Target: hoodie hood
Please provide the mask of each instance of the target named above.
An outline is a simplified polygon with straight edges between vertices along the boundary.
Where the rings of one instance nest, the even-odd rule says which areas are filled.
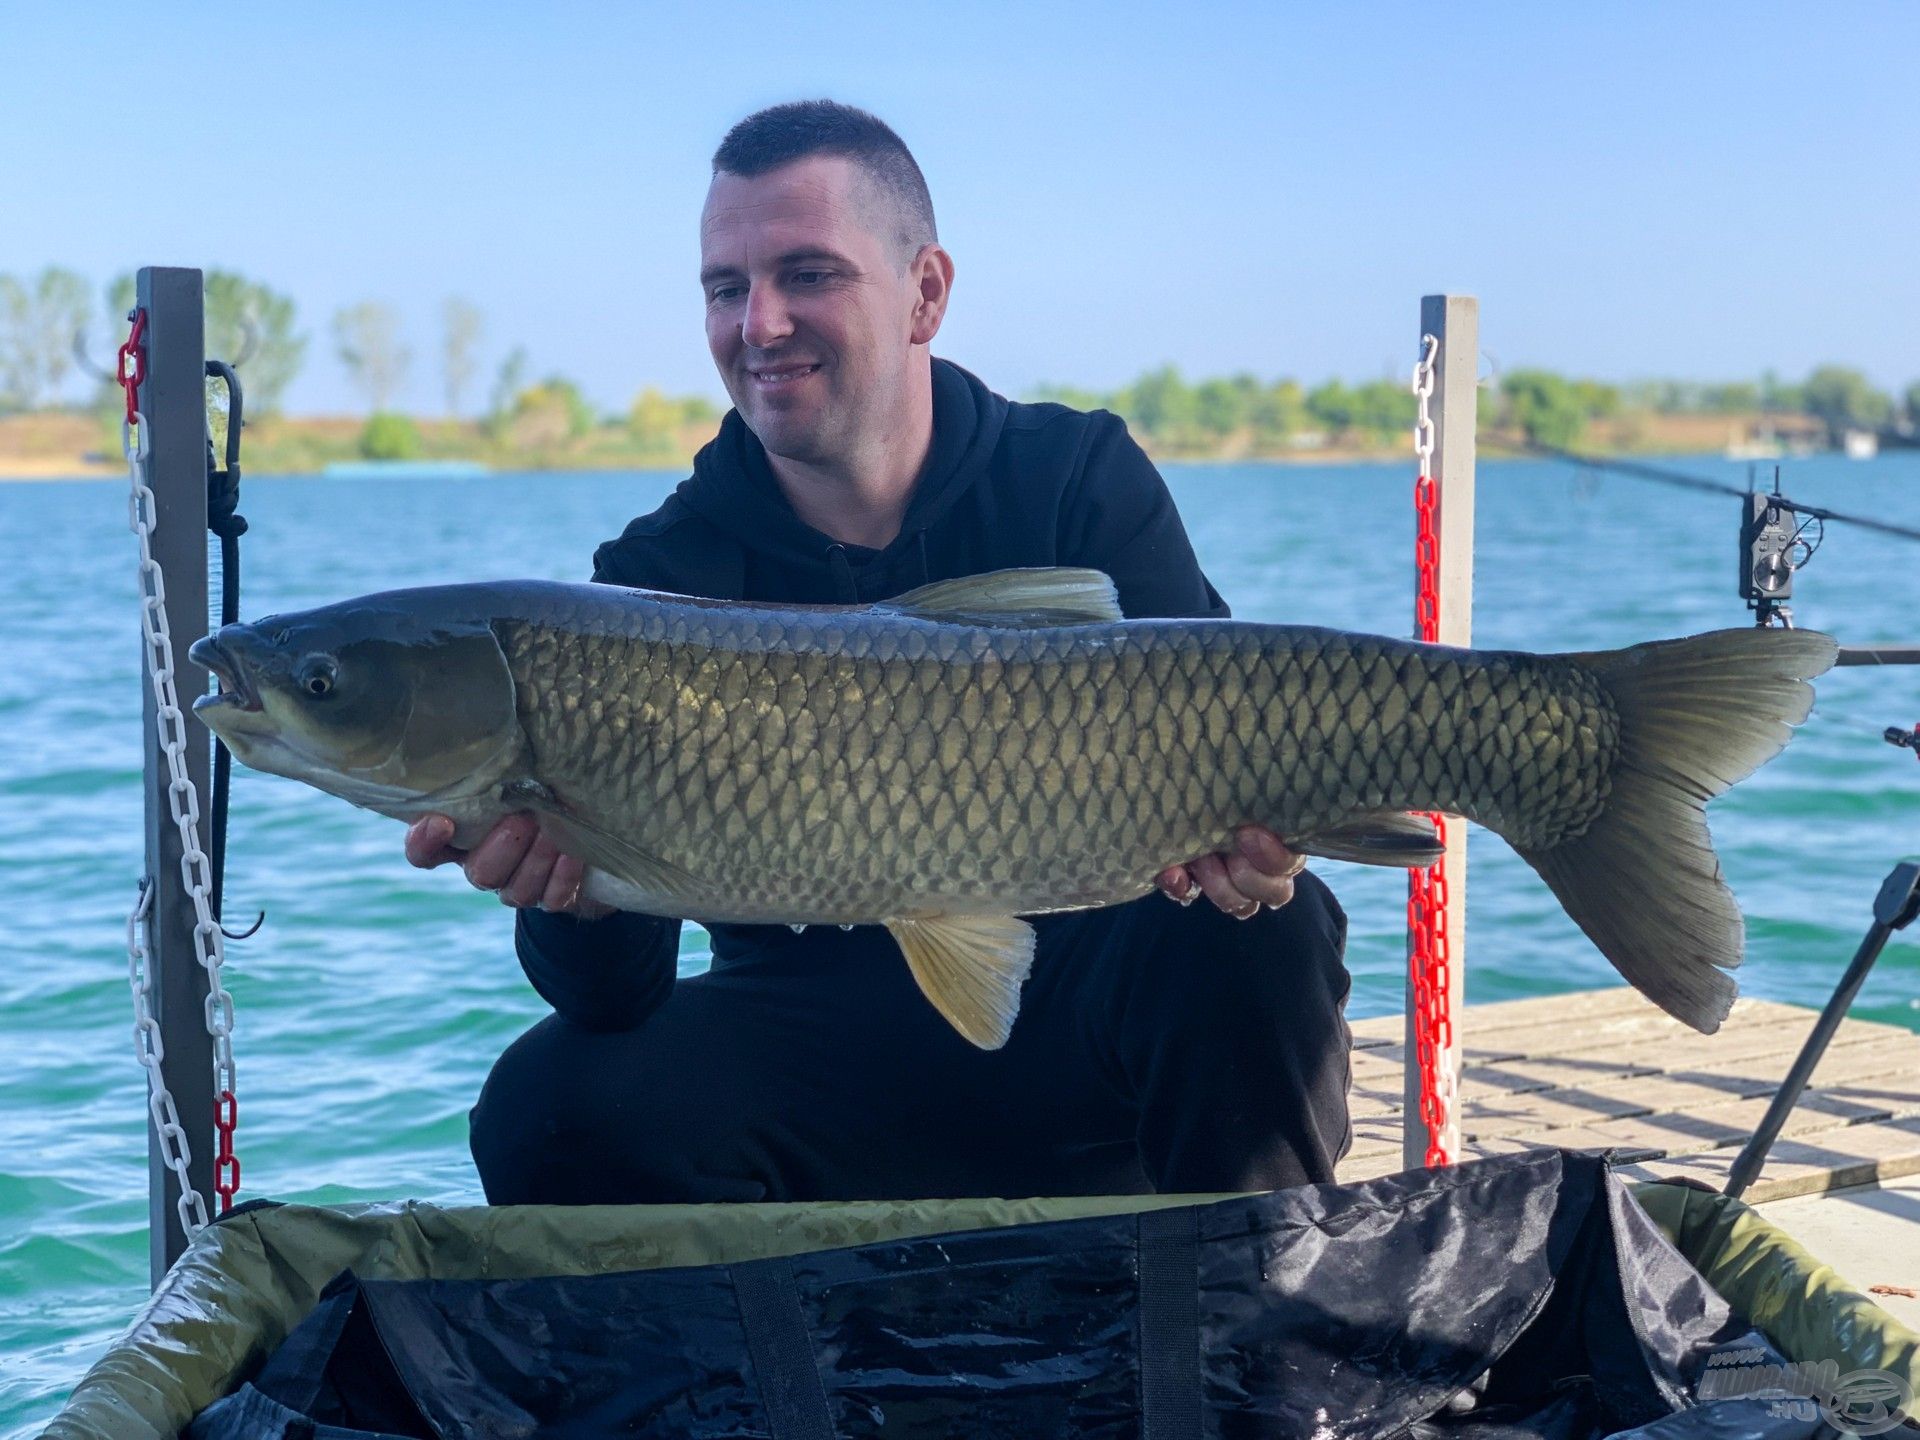
[[[696,455],[692,476],[677,488],[676,498],[742,545],[750,568],[788,574],[810,591],[820,584],[822,599],[843,603],[880,598],[929,580],[925,535],[970,488],[985,478],[1006,420],[1009,403],[961,367],[937,358],[932,361],[933,437],[928,459],[911,495],[899,535],[883,551],[839,542],[800,519],[780,490],[761,444],[735,410],[727,413],[715,438]]]

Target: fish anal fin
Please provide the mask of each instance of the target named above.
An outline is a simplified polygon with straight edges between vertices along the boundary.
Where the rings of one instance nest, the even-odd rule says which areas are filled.
[[[1321,858],[1390,867],[1426,867],[1437,861],[1444,852],[1432,823],[1427,817],[1404,812],[1383,810],[1361,813],[1337,824],[1286,837],[1288,847],[1298,853]]]
[[[871,607],[878,611],[946,622],[1017,628],[1115,622],[1123,619],[1113,581],[1101,571],[1082,568],[1053,567],[1007,569],[932,583]]]
[[[937,914],[889,919],[884,922],[901,947],[913,976],[930,1003],[967,1040],[981,1049],[996,1050],[1006,1043],[1018,1012],[1021,989],[1032,967],[1036,934],[1030,925],[1014,917]]]

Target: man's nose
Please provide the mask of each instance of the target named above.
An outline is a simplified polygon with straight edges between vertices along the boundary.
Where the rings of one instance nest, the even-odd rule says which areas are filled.
[[[742,340],[752,348],[766,348],[777,343],[792,333],[790,316],[777,287],[753,284],[749,289],[742,325]]]

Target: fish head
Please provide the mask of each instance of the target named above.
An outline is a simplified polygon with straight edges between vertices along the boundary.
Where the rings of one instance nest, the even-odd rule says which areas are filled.
[[[242,762],[253,768],[294,778],[368,808],[400,815],[474,797],[493,785],[524,751],[511,672],[497,636],[485,621],[426,618],[375,598],[225,627],[191,647],[190,656],[218,678],[219,691],[196,699],[193,710]]]

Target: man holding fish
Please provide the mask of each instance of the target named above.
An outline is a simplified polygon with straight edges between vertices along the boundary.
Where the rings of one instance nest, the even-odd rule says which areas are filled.
[[[500,1059],[473,1113],[473,1150],[493,1203],[628,1203],[1236,1190],[1329,1180],[1348,1141],[1345,915],[1273,831],[1247,825],[1232,848],[1167,868],[1156,883],[1171,898],[1040,917],[1017,1022],[998,1049],[970,1045],[922,997],[885,928],[716,924],[710,973],[675,981],[680,921],[615,909],[582,893],[587,867],[553,828],[522,812],[501,820],[469,850],[453,847],[454,821],[430,814],[410,826],[405,853],[419,867],[459,862],[471,882],[517,910],[516,946],[532,983],[556,1009]],[[595,553],[595,580],[714,599],[845,605],[882,601],[934,582],[1016,567],[1077,566],[1107,572],[1127,617],[1225,617],[1228,609],[1201,574],[1163,481],[1114,416],[1008,402],[929,352],[948,305],[954,264],[938,243],[926,183],[904,144],[872,115],[826,101],[765,110],[736,126],[719,149],[701,226],[702,284],[711,352],[735,406],[674,497]]]

